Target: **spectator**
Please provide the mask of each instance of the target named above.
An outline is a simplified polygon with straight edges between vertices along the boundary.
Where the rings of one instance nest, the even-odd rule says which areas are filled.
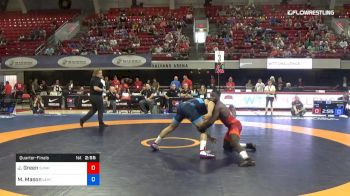
[[[210,83],[210,88],[213,89],[215,88],[215,85],[216,81],[214,76],[212,75],[211,74]]]
[[[165,37],[165,42],[169,43],[170,44],[174,42],[174,40],[173,36],[171,32],[169,32]]]
[[[24,92],[25,87],[24,84],[20,83],[22,82],[18,82],[14,85],[15,95],[14,97],[17,99],[21,99]]]
[[[122,94],[123,96],[123,93],[127,93],[130,94],[130,91],[129,86],[126,82],[126,80],[128,79],[124,78],[122,80],[121,78],[121,83],[119,89],[119,94]]]
[[[160,87],[160,85],[158,81],[157,82],[156,78],[153,78],[152,85],[153,90],[156,92],[158,92]]]
[[[77,95],[85,95],[85,90],[83,86],[81,86],[77,92]]]
[[[42,80],[41,84],[39,86],[40,95],[43,96],[47,95],[48,89],[48,87],[45,80]]]
[[[166,100],[166,106],[169,110],[170,104],[169,99],[175,97],[179,97],[180,92],[179,91],[176,87],[176,85],[175,84],[171,84],[170,88],[166,93],[164,96]]]
[[[57,94],[59,97],[62,93],[62,86],[61,88],[59,80],[56,80],[55,84],[53,86],[53,92],[57,93]]]
[[[343,49],[346,49],[348,46],[348,42],[345,40],[343,40],[339,42],[339,46]]]
[[[116,113],[116,99],[117,101],[120,97],[120,96],[117,92],[115,87],[114,86],[110,86],[109,91],[107,94],[108,101],[110,102],[110,105],[112,105],[113,113]]]
[[[295,96],[293,103],[292,101],[292,106],[291,110],[292,116],[298,116],[302,117],[306,113],[306,109],[304,108],[303,104],[300,100],[298,96]]]
[[[349,86],[349,84],[347,79],[348,78],[344,76],[342,79],[341,85],[337,85],[337,87],[338,87],[340,91],[347,91]]]
[[[104,81],[105,81],[106,89],[108,89],[109,90],[111,85],[111,81],[110,81],[108,76],[105,76]]]
[[[191,23],[193,18],[193,16],[191,12],[188,12],[186,15],[186,23]]]
[[[49,48],[48,46],[45,50],[44,55],[50,56],[54,55],[55,51],[53,47],[51,45]]]
[[[35,78],[31,85],[31,92],[34,97],[35,95],[40,93],[39,84],[38,85],[38,80],[39,79]]]
[[[298,20],[294,25],[295,30],[296,29],[298,29],[302,28],[302,26],[300,22]]]
[[[191,93],[191,90],[189,88],[187,83],[184,83],[183,86],[183,88],[180,93],[180,97],[183,98],[191,98],[193,97]]]
[[[226,93],[234,93],[235,91],[235,82],[233,80],[232,76],[230,76],[227,83],[226,84]]]
[[[145,99],[140,101],[139,104],[142,112],[144,112],[146,114],[153,108],[154,104],[154,92],[149,84],[146,84],[144,89],[141,92],[141,93],[145,98]]]
[[[109,42],[109,44],[113,47],[117,46],[117,44],[118,44],[116,39],[111,39]]]
[[[71,94],[73,90],[74,86],[73,80],[70,80],[69,84],[68,82],[67,88],[69,92],[69,94]]]
[[[41,96],[39,95],[37,95],[34,100],[33,105],[33,109],[32,107],[33,113],[34,114],[43,114],[45,111],[43,101]]]
[[[176,89],[180,89],[181,85],[178,79],[178,76],[174,76],[174,80],[171,82],[170,87],[173,83],[174,85],[175,83]]]
[[[154,53],[162,53],[163,51],[163,49],[158,43],[157,47],[154,48]]]
[[[189,76],[185,75],[183,77],[182,85],[184,88],[184,84],[187,84],[188,87],[191,91],[192,87],[192,81],[187,77]]]
[[[18,41],[22,41],[25,40],[25,36],[23,34],[19,36]]]
[[[289,83],[286,83],[286,86],[283,90],[287,92],[291,92],[292,91],[292,87],[291,83],[287,82]]]
[[[270,80],[272,83],[272,85],[276,86],[276,81],[274,76],[272,76],[271,75]]]
[[[6,98],[12,98],[12,87],[9,82],[10,81],[6,81],[4,89],[4,91]]]
[[[263,83],[261,78],[259,78],[258,81],[255,86],[255,91],[258,92],[264,92],[265,86],[265,84]]]
[[[278,91],[282,91],[283,89],[284,84],[282,78],[283,77],[278,77],[277,85],[277,89]]]
[[[199,98],[206,99],[207,97],[207,90],[205,86],[206,85],[201,85],[200,89],[198,91]]]
[[[165,97],[167,100],[172,97],[179,97],[179,93],[180,93],[178,89],[177,89],[175,84],[171,84],[170,88],[165,95]]]
[[[252,91],[253,87],[251,80],[249,79],[247,83],[245,84],[246,90],[247,91]]]
[[[304,88],[304,84],[302,78],[298,78],[297,85],[298,88]]]
[[[139,77],[136,77],[135,79],[134,86],[135,92],[140,92],[142,89],[143,84],[142,81],[139,80]]]
[[[5,87],[3,82],[0,82],[0,101],[2,99],[5,93],[4,91]]]
[[[112,83],[111,81],[111,86],[114,86],[116,89],[117,91],[119,89],[120,81],[119,81],[117,76],[115,75],[113,78]]]
[[[273,102],[275,97],[276,89],[274,85],[273,86],[271,79],[270,81],[269,79],[268,84],[265,88],[264,91],[266,95],[266,102],[265,111],[265,115],[267,115],[268,109],[268,105],[270,101],[271,111],[271,115],[273,115]]]
[[[348,116],[350,116],[350,101],[349,94],[348,92],[344,92],[343,96],[339,98],[338,99],[338,100],[342,100],[344,103],[344,114]]]

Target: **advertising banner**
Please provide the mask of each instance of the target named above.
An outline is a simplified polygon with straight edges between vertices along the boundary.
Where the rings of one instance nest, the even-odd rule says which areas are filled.
[[[312,59],[310,58],[268,58],[267,61],[267,69],[312,69]]]
[[[321,93],[312,93],[308,94],[304,93],[300,94],[300,93],[285,93],[281,94],[277,94],[276,98],[273,103],[274,109],[290,109],[292,106],[292,102],[296,96],[298,96],[306,109],[312,109],[313,107],[314,100],[336,100],[343,95],[340,93],[336,93],[332,94],[328,93],[323,94]],[[236,93],[234,94],[221,94],[221,101],[226,105],[233,105],[237,108],[246,108],[257,109],[257,108],[261,109],[265,108],[266,100],[266,94],[250,93]]]
[[[50,69],[54,70],[61,69],[69,69],[92,68],[119,68],[123,69],[139,67],[151,67],[151,63],[152,57],[150,53],[145,54],[129,55],[100,55],[78,56],[37,56],[15,57],[5,57],[1,58],[1,69],[5,70],[14,69],[18,70],[35,69]]]

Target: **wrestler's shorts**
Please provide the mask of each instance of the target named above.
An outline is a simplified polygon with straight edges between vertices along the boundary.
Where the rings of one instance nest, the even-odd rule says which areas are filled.
[[[177,112],[173,120],[172,124],[176,126],[178,126],[184,118],[191,120],[192,124],[196,124],[203,121],[202,116],[196,109],[194,104],[186,102],[182,102],[177,108]]]

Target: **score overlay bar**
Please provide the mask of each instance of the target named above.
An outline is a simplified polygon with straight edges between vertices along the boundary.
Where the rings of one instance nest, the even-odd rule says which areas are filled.
[[[100,155],[95,153],[96,154],[16,154],[16,185],[19,186],[96,186],[100,184]]]

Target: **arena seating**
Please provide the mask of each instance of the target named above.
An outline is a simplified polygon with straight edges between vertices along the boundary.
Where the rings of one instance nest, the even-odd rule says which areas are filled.
[[[48,10],[44,11],[30,11],[26,14],[22,14],[21,12],[0,12],[0,37],[5,40],[6,44],[0,45],[0,55],[3,56],[26,55],[35,55],[35,52],[38,47],[45,43],[45,39],[46,39],[55,32],[55,30],[63,24],[79,14],[81,12],[78,10]],[[18,41],[20,36],[24,36],[22,40]]]
[[[104,14],[94,14],[87,17],[86,18],[83,23],[89,27],[88,33],[77,39],[66,41],[62,43],[61,54],[70,54],[75,51],[79,53],[85,50],[87,53],[100,54],[133,53],[148,53],[155,47],[158,45],[163,46],[165,35],[169,32],[182,31],[178,29],[184,25],[186,15],[191,12],[190,7],[182,7],[178,9],[172,10],[166,7],[148,7],[146,8],[127,8],[123,9],[119,8],[113,8]],[[174,55],[168,55],[175,52],[176,52],[176,44],[184,39],[183,34],[173,42],[173,49],[161,54],[155,54],[154,59],[173,59]],[[124,15],[126,20],[122,22],[119,18]],[[115,40],[116,44],[110,44]],[[187,37],[186,41],[189,41]]]
[[[212,25],[216,24],[218,31],[218,35],[214,35],[207,37],[206,48],[206,59],[214,59],[214,50],[226,50],[226,59],[253,58],[280,57],[304,57],[327,58],[342,58],[349,49],[339,47],[339,42],[344,38],[329,31],[323,22],[323,18],[319,16],[286,16],[287,10],[313,9],[304,5],[264,5],[260,7],[246,6],[232,6],[228,7],[216,6],[206,7],[206,13]],[[312,43],[313,47],[309,48],[303,44],[308,40]],[[220,35],[222,29],[226,29],[226,33],[227,37]],[[310,36],[320,33],[321,37]],[[294,25],[297,23],[301,25],[297,29]],[[275,40],[280,40],[281,44]],[[231,33],[232,37],[228,38]]]

